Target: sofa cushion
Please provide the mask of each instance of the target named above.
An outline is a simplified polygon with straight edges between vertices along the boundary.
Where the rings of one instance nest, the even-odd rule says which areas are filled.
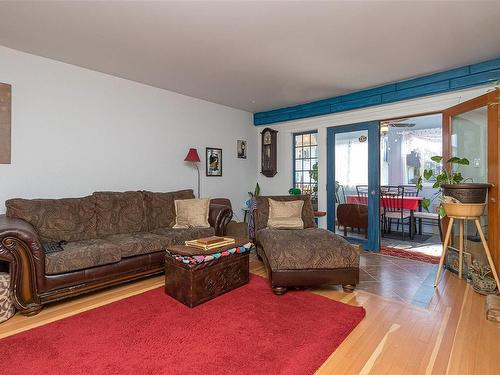
[[[185,241],[190,240],[212,236],[215,234],[215,230],[212,226],[207,228],[184,228],[180,229],[166,228],[159,228],[151,232],[159,235],[164,236],[172,240],[172,245],[183,245]]]
[[[261,247],[265,253],[272,271],[292,269],[294,270],[305,269],[325,269],[348,268],[359,268],[359,253],[350,243],[343,238],[325,229],[313,228],[308,229],[297,230],[262,229],[256,232],[256,239],[257,245]]]
[[[56,241],[75,241],[97,238],[96,229],[95,198],[91,196],[79,198],[49,199],[23,199],[19,198],[7,200],[5,204],[7,209],[7,217],[22,219],[30,223],[37,231],[42,242]]]
[[[317,226],[314,220],[314,211],[312,207],[311,199],[309,195],[302,195],[298,196],[259,196],[254,198],[255,200],[256,209],[254,213],[255,227],[255,231],[268,227],[267,226],[269,215],[269,199],[272,199],[276,201],[288,201],[303,200],[304,204],[302,210],[302,219],[304,224],[304,228],[313,228]]]
[[[121,256],[124,258],[139,255],[148,254],[160,251],[165,251],[167,246],[171,244],[172,240],[168,237],[151,233],[141,232],[142,233],[126,234],[118,234],[105,237],[106,240],[111,242],[119,247],[121,251]]]
[[[116,234],[131,233],[136,233],[143,230],[144,222],[144,212],[143,201],[144,195],[140,192],[96,192],[92,195],[96,198],[97,234],[99,237]]]
[[[68,242],[64,247],[64,251],[57,252],[46,254],[45,259],[45,273],[48,275],[60,274],[118,262],[121,260],[121,250],[115,243],[101,239],[92,239],[88,240]]]
[[[183,190],[171,192],[152,192],[146,191],[144,192],[145,214],[146,224],[145,229],[149,231],[159,228],[168,227],[172,227],[175,223],[176,215],[174,201],[182,199],[191,199],[195,198],[193,190],[189,189],[187,190]]]

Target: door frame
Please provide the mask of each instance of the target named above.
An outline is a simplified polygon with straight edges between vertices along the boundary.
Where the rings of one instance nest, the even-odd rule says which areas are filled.
[[[500,154],[498,149],[500,133],[499,127],[500,123],[500,104],[492,105],[491,103],[497,102],[500,97],[500,90],[496,89],[487,93],[449,108],[442,111],[443,150],[443,156],[444,160],[448,160],[451,156],[451,135],[452,117],[476,109],[487,106],[488,114],[487,134],[488,138],[487,162],[488,168],[488,182],[494,185],[488,192],[488,243],[496,268],[500,269],[500,209],[499,205],[500,195]],[[447,219],[444,226],[447,227]]]
[[[368,121],[359,123],[329,127],[327,129],[327,228],[331,231],[335,231],[335,219],[336,215],[335,208],[335,135],[339,133],[346,133],[355,131],[368,130],[368,190],[372,193],[368,203],[368,239],[364,240],[351,238],[347,239],[362,244],[365,249],[371,251],[376,252],[380,251],[380,198],[379,193],[380,171],[380,121]]]

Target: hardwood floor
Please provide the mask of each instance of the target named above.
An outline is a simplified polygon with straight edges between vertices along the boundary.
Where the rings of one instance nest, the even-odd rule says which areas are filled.
[[[425,309],[393,298],[358,290],[351,294],[344,293],[340,287],[327,287],[310,290],[313,292],[344,303],[364,306],[367,312],[366,317],[317,371],[317,374],[482,374],[500,374],[500,361],[496,360],[500,352],[500,323],[494,323],[486,320],[484,308],[485,298],[472,290],[464,281],[445,271],[442,281]],[[163,275],[55,304],[44,308],[41,313],[33,317],[25,317],[18,314],[8,321],[0,325],[0,338],[26,330],[158,287],[164,284]],[[266,276],[262,263],[252,254],[251,259],[251,271],[256,275]]]

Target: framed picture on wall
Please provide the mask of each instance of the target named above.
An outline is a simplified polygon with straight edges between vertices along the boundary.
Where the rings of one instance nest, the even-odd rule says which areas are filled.
[[[246,159],[247,155],[247,149],[246,151],[247,146],[247,142],[244,140],[237,140],[237,157],[241,159]]]
[[[206,176],[211,177],[218,177],[222,176],[222,149],[216,148],[206,147]]]

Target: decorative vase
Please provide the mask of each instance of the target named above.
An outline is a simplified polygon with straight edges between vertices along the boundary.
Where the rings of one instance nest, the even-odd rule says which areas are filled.
[[[471,274],[472,281],[473,285],[473,289],[477,292],[481,294],[487,295],[488,294],[495,294],[496,286],[497,288],[496,284],[495,279],[494,279],[488,276],[485,276],[482,278],[475,274]]]

